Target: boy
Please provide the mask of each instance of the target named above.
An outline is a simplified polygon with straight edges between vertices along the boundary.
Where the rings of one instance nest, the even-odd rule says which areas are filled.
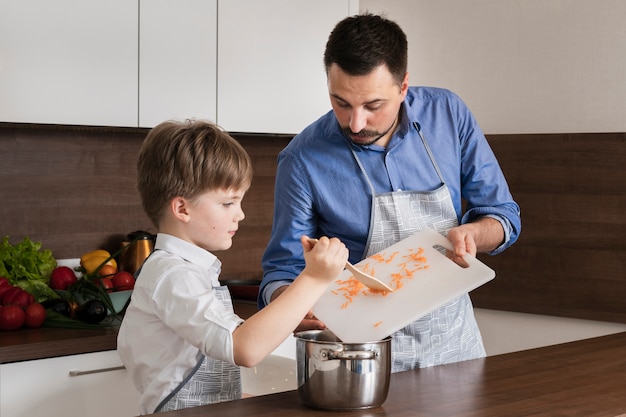
[[[118,352],[141,395],[140,408],[143,414],[172,410],[241,398],[240,366],[252,367],[274,350],[295,328],[329,284],[343,269],[349,255],[345,245],[337,239],[321,238],[314,247],[303,236],[301,243],[305,252],[306,267],[290,288],[290,296],[281,298],[267,308],[244,321],[234,313],[228,289],[218,282],[221,263],[210,251],[229,249],[239,224],[245,218],[240,204],[251,183],[252,173],[250,158],[237,141],[211,123],[202,121],[168,122],[156,126],[150,131],[140,149],[137,166],[138,188],[145,211],[157,228],[156,248],[140,270],[132,297],[119,331]]]

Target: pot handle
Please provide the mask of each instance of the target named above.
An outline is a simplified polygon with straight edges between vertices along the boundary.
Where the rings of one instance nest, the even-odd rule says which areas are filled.
[[[378,352],[374,351],[338,351],[327,349],[322,349],[320,352],[320,356],[322,360],[334,360],[338,359],[343,360],[355,360],[374,359],[378,356]]]

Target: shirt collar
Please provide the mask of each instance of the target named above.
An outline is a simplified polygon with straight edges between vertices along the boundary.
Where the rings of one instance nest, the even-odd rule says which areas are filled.
[[[207,270],[216,267],[219,269],[221,263],[217,257],[210,252],[203,249],[196,245],[172,235],[158,232],[155,244],[155,250],[159,249],[166,251],[182,258]]]

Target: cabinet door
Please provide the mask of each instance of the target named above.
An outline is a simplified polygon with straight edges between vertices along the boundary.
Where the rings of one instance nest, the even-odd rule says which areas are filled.
[[[323,59],[324,48],[329,34],[338,21],[347,16],[358,12],[358,0],[228,0],[219,3],[218,18],[218,123],[227,130],[237,132],[297,133],[320,116],[330,110]]]
[[[75,417],[109,417],[113,416],[126,417],[139,415],[139,395],[122,365],[116,351],[106,351],[93,353],[5,364],[0,365],[0,416],[23,417],[52,416]]]
[[[144,127],[151,127],[167,119],[199,118],[216,121],[216,65],[217,43],[217,0],[140,0],[139,126]]]
[[[119,0],[3,0],[0,4],[0,106],[0,121],[14,122],[117,126],[137,126],[137,50],[138,10],[137,1]]]

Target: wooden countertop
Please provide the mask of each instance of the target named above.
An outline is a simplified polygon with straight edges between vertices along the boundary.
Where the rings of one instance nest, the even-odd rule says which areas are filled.
[[[116,349],[117,328],[99,329],[75,329],[53,328],[41,328],[39,329],[23,329],[16,331],[1,333],[0,342],[0,363],[5,363],[46,358]]]
[[[0,332],[0,364],[14,362],[47,358],[109,350],[116,350],[117,328],[113,327],[104,329],[76,329],[54,328],[25,329],[9,332]],[[237,301],[233,302],[236,313],[245,319],[257,311],[256,303],[247,301]]]
[[[481,359],[393,374],[388,397],[382,407],[366,410],[345,411],[340,413],[341,417],[369,416],[472,417],[535,417],[560,415],[571,417],[603,417],[626,416],[626,332],[617,334],[541,348],[494,356]],[[158,414],[164,417],[197,417],[210,415],[247,417],[264,417],[330,416],[330,412],[307,408],[301,405],[296,391],[286,392]]]

